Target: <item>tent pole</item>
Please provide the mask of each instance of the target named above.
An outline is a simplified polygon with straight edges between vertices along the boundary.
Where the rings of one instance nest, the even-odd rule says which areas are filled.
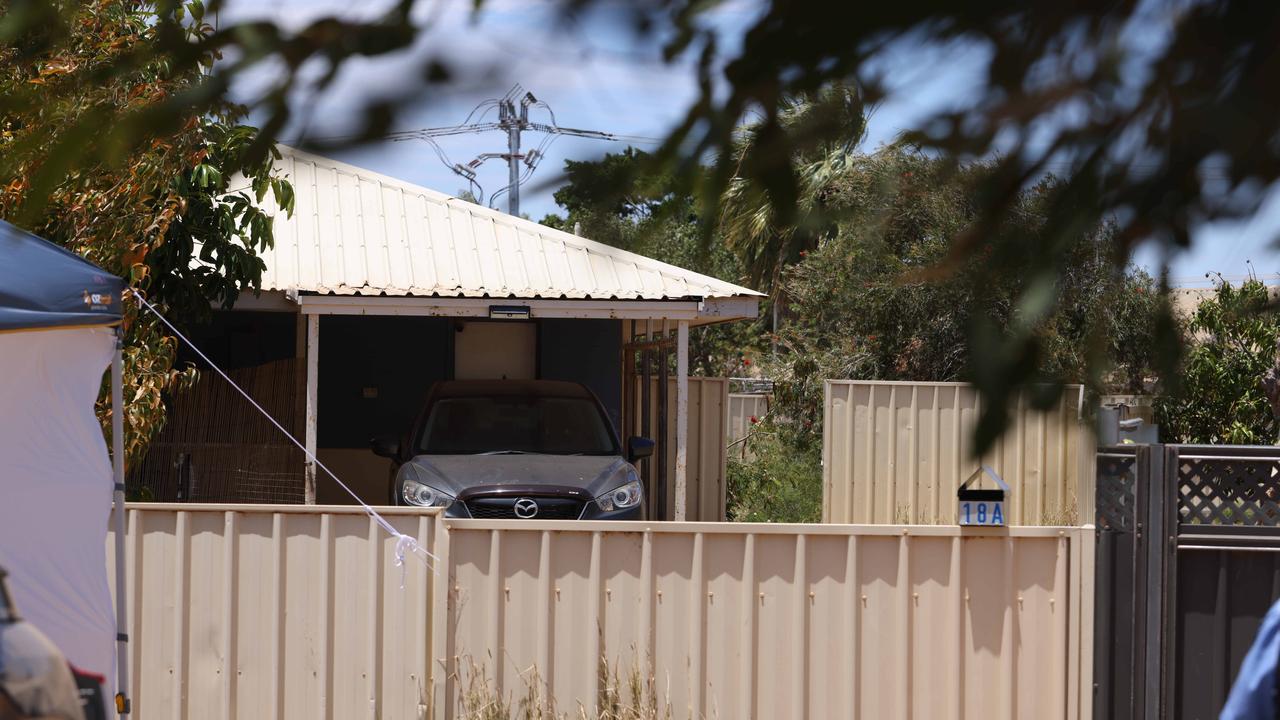
[[[122,717],[130,712],[127,619],[127,597],[125,543],[125,509],[123,367],[123,330],[118,326],[115,330],[116,340],[111,369],[112,446],[114,483],[113,499],[114,505],[115,585],[116,594],[117,690],[115,698],[116,712]]]

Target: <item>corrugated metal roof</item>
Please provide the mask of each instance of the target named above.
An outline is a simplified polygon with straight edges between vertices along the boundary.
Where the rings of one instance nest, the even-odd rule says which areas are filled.
[[[671,300],[761,296],[755,291],[522,219],[396,179],[280,145],[283,157],[276,166],[293,184],[297,200],[292,217],[275,213],[275,247],[262,254],[266,267],[261,283],[264,290],[295,290],[330,294],[545,299],[564,298]]]

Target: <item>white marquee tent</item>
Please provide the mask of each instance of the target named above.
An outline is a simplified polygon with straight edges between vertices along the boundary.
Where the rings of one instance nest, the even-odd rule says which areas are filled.
[[[112,467],[95,409],[105,367],[113,365],[113,407],[120,407],[120,362],[114,327],[120,325],[122,281],[76,255],[0,221],[0,487],[0,566],[8,571],[10,588],[20,615],[47,635],[81,674],[102,676],[104,697],[116,687],[113,645],[118,639],[104,551],[113,499]],[[122,468],[116,467],[115,498],[123,502]],[[120,457],[120,413],[115,413],[116,457]]]

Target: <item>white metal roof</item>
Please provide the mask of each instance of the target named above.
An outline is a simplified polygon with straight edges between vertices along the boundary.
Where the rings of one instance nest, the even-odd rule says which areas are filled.
[[[544,299],[563,298],[673,300],[760,297],[755,291],[557,230],[393,178],[280,145],[283,157],[276,166],[292,183],[297,200],[292,218],[275,212],[275,247],[264,252],[263,289],[346,295]]]

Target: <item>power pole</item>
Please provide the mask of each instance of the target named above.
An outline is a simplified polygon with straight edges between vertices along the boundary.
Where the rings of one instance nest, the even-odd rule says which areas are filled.
[[[500,115],[499,125],[506,128],[508,135],[508,152],[506,156],[509,170],[508,191],[508,213],[513,216],[519,216],[520,161],[524,158],[520,155],[520,134],[528,122],[527,103],[522,101],[518,116],[514,102],[508,99],[504,99],[499,111]],[[526,94],[527,98],[532,99],[532,94]]]
[[[599,131],[560,127],[550,107],[517,84],[503,98],[482,101],[460,125],[389,133],[386,138],[394,141],[421,140],[430,143],[443,164],[480,190],[477,197],[481,203],[485,202],[483,188],[477,180],[479,166],[491,159],[504,159],[508,164],[508,178],[506,186],[491,194],[487,202],[491,207],[505,191],[509,215],[519,215],[520,186],[529,179],[552,142],[560,136],[566,135],[618,142],[654,143],[654,138],[620,135]],[[501,130],[507,137],[507,153],[482,153],[465,165],[450,161],[437,141],[439,137]],[[526,152],[522,152],[522,132],[542,133],[543,138],[536,147]],[[533,122],[529,117],[530,107],[543,109],[551,123]],[[485,116],[497,108],[498,122],[483,122]]]

